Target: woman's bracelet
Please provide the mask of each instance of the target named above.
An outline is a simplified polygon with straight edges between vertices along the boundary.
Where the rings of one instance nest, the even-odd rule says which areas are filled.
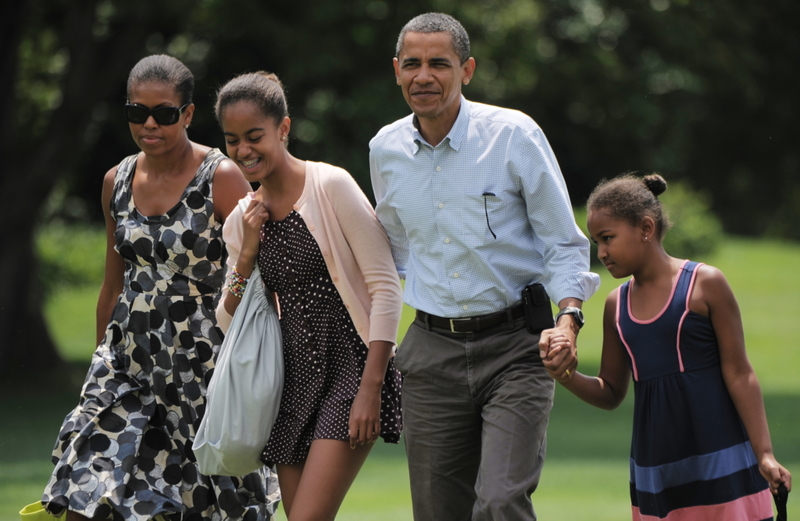
[[[231,294],[232,294],[238,298],[242,298],[244,294],[248,279],[243,276],[242,274],[237,271],[236,266],[233,266],[229,275],[229,281],[228,288]]]

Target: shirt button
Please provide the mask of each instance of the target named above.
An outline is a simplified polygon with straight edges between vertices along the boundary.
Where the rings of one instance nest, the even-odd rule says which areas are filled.
[[[451,243],[450,242],[450,240],[451,239],[447,238],[443,241],[447,244]]]
[[[437,172],[441,171],[442,167],[441,169],[441,166],[437,166],[436,169]]]
[[[438,206],[440,209],[444,207],[444,203],[439,203]]]
[[[334,282],[338,282],[339,279],[338,276],[334,276],[333,279]]]
[[[469,306],[467,305],[463,305],[462,308],[464,310],[468,310]]]
[[[326,250],[327,251],[323,251],[323,256],[328,256],[329,254],[330,253]]]
[[[312,225],[313,226],[309,226],[309,229],[310,231],[314,231],[315,229],[316,228]]]
[[[458,274],[457,272],[453,274],[454,279],[455,278],[459,278],[460,274],[459,276],[459,272]]]

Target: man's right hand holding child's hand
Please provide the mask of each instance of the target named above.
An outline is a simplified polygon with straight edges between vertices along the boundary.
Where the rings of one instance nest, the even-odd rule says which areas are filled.
[[[540,354],[545,368],[553,379],[562,382],[571,379],[573,376],[578,364],[576,350],[571,348],[571,342],[567,336],[558,328],[543,330],[540,336],[539,345]]]

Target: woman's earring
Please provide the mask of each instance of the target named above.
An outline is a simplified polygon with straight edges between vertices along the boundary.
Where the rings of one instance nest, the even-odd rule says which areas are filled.
[[[281,136],[280,140],[283,141],[287,140],[286,139],[286,136]]]
[[[186,126],[185,124],[185,129],[188,129],[189,127],[188,123]]]

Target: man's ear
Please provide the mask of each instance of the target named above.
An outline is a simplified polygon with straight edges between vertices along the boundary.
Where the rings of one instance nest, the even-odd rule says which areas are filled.
[[[461,66],[464,73],[462,80],[462,84],[467,85],[473,77],[475,71],[476,65],[475,58],[471,57],[463,64]]]
[[[396,79],[396,83],[399,85],[401,84],[400,77],[400,66],[398,58],[394,57],[396,58],[393,58],[393,66],[395,74]]]

